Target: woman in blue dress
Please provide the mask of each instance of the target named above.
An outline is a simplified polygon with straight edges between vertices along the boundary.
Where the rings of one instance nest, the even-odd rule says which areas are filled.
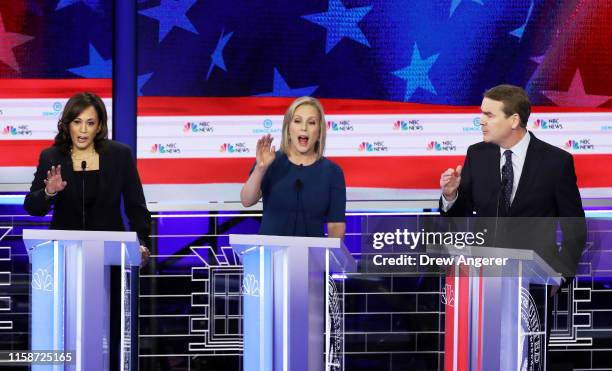
[[[263,197],[263,216],[259,233],[269,235],[301,236],[320,237],[325,236],[324,225],[327,224],[328,237],[344,238],[345,229],[346,189],[343,172],[339,166],[323,156],[326,138],[326,123],[322,106],[317,99],[310,97],[302,97],[295,100],[286,111],[283,121],[281,145],[278,152],[272,144],[273,138],[269,135],[264,136],[258,140],[256,148],[256,161],[248,179],[241,190],[241,202],[246,207],[254,205]]]

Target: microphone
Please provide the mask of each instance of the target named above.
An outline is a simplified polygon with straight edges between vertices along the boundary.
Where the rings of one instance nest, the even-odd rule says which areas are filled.
[[[84,160],[81,162],[82,178],[82,229],[85,230],[85,177],[87,164]]]

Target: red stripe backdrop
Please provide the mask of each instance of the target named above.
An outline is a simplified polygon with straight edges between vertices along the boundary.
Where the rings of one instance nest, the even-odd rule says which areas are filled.
[[[403,188],[437,188],[440,173],[445,169],[463,163],[463,156],[444,156],[372,157],[332,157],[344,170],[348,187]],[[138,159],[138,165],[143,183],[157,184],[241,183],[245,180],[254,159],[236,158],[212,159],[187,158],[183,159]],[[138,116],[227,115],[282,115],[293,98],[263,98],[259,97],[227,98],[175,97],[138,97]],[[104,97],[112,97],[112,81],[108,79],[73,79],[55,80],[33,79],[0,79],[0,99],[57,98],[65,99],[77,91],[92,91]],[[409,103],[363,100],[321,99],[327,114],[380,114],[477,113],[480,108],[471,106],[437,106]],[[40,151],[52,143],[46,140],[0,140],[0,166],[36,166]],[[612,173],[601,171],[603,165],[612,161],[612,155],[604,154],[574,154],[579,187],[612,187]],[[533,112],[612,112],[612,109],[593,109],[558,107],[534,107]]]

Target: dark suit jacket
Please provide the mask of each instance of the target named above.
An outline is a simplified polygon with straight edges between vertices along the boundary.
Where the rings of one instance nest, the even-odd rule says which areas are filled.
[[[120,209],[120,200],[123,195],[125,211],[128,218],[130,231],[136,231],[142,245],[149,246],[149,236],[151,220],[150,214],[147,208],[141,182],[129,147],[116,141],[106,140],[100,152],[100,172],[98,188],[99,192],[95,205],[95,214],[88,216],[88,221],[94,230],[125,231]],[[39,162],[31,188],[25,199],[24,206],[29,214],[35,216],[45,216],[53,207],[53,215],[51,223],[51,229],[82,230],[82,203],[80,194],[73,185],[74,179],[72,161],[69,155],[61,152],[58,148],[53,146],[42,151],[40,155]],[[62,179],[68,182],[65,189],[52,198],[47,198],[44,193],[46,174],[51,166],[61,164]]]
[[[583,250],[586,238],[586,227],[584,219],[584,213],[578,189],[572,154],[539,140],[529,131],[531,137],[517,190],[509,211],[509,218],[503,218],[501,237],[503,247],[518,247],[534,249],[557,270],[567,276],[574,273]],[[451,208],[442,215],[469,217],[475,212],[478,217],[488,217],[499,225],[498,216],[502,215],[498,210],[501,204],[499,200],[501,183],[499,146],[490,143],[480,142],[469,147],[462,172],[458,198]],[[556,235],[557,217],[560,222],[563,238],[561,252],[556,245]],[[528,216],[529,220],[521,219],[512,219]],[[440,198],[440,210],[443,203]],[[495,244],[500,245],[499,238]]]

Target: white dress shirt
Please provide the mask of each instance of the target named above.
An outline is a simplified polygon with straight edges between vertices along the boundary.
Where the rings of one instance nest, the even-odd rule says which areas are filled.
[[[512,151],[513,181],[511,197],[511,203],[513,202],[522,172],[525,161],[530,140],[530,135],[528,130],[519,142],[509,149]],[[445,212],[450,209],[458,198],[458,192],[457,195],[453,200],[447,201],[442,194],[442,210]],[[499,146],[500,154],[500,178],[501,176],[501,169],[505,164],[506,160],[503,153],[509,148],[505,148]]]

